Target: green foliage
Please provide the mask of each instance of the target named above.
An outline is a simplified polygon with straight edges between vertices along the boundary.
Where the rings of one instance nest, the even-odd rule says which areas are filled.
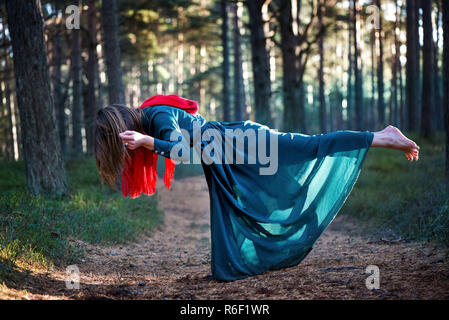
[[[69,181],[72,191],[67,197],[57,199],[44,196],[38,196],[34,197],[26,191],[23,163],[2,163],[0,173],[0,279],[4,270],[10,270],[16,267],[34,266],[39,267],[48,267],[55,264],[72,262],[81,257],[83,253],[79,240],[92,244],[111,244],[122,243],[136,238],[140,232],[148,231],[162,221],[162,213],[157,207],[156,197],[142,196],[136,199],[123,198],[120,192],[101,186],[94,160],[90,158],[80,158],[69,163],[67,167]]]
[[[381,149],[374,149],[370,150],[362,172],[353,192],[342,210],[343,214],[349,214],[376,227],[393,230],[397,234],[408,239],[432,241],[448,246],[449,242],[449,187],[445,182],[444,167],[444,140],[441,136],[438,142],[430,142],[415,140],[421,146],[419,162],[411,163],[396,151]]]

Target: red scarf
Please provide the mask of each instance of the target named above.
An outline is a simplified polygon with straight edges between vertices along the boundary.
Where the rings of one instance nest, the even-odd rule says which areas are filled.
[[[130,196],[132,198],[140,197],[141,193],[151,195],[155,193],[155,187],[157,179],[157,161],[158,155],[152,151],[144,147],[140,147],[134,150],[128,150],[130,157],[126,162],[122,174],[122,192],[124,197]],[[197,115],[198,111],[198,106],[195,101],[186,99],[175,95],[156,95],[144,101],[144,102],[138,109],[143,109],[147,107],[159,105],[167,105],[182,109],[193,115]],[[169,190],[174,174],[175,165],[173,160],[165,157],[165,166],[164,183]]]

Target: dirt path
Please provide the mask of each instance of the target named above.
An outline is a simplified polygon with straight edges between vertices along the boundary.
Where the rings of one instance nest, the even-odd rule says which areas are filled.
[[[175,182],[170,192],[159,185],[159,205],[165,212],[165,225],[149,234],[143,235],[140,241],[131,245],[106,248],[86,246],[87,258],[77,265],[81,273],[79,290],[67,290],[65,284],[67,277],[65,270],[56,270],[50,273],[36,275],[25,291],[9,289],[9,298],[45,299],[255,299],[449,299],[449,266],[442,251],[427,244],[388,241],[375,234],[362,234],[359,227],[343,216],[337,217],[316,244],[309,256],[298,266],[228,283],[218,282],[209,278],[210,270],[210,258],[209,201],[206,182],[203,177],[192,177]],[[380,273],[380,290],[370,290],[366,289],[365,280],[369,275],[364,272],[368,265],[378,265]]]

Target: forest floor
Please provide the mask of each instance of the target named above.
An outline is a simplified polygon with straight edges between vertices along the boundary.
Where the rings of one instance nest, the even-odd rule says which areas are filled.
[[[277,271],[270,271],[257,276],[232,282],[219,282],[210,278],[210,248],[209,201],[206,180],[202,176],[187,178],[174,182],[171,191],[159,184],[158,199],[159,207],[165,211],[165,223],[148,234],[142,234],[138,242],[114,247],[95,246],[82,243],[87,255],[77,265],[80,271],[80,289],[66,289],[66,268],[55,268],[50,271],[28,273],[26,285],[10,286],[0,285],[0,298],[5,299],[449,299],[449,264],[445,251],[431,244],[423,242],[409,242],[398,239],[389,238],[384,234],[364,228],[351,217],[344,215],[338,216],[317,242],[314,248],[304,261],[297,266]],[[376,290],[367,289],[365,282],[368,275],[365,271],[368,265],[376,265],[380,272],[380,288]]]

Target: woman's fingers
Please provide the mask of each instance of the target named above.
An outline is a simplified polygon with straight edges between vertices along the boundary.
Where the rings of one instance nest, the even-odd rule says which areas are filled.
[[[140,133],[135,131],[131,131],[127,130],[119,134],[120,137],[127,148],[133,150],[141,146],[142,144],[143,139],[141,139],[145,136]]]
[[[135,140],[134,136],[123,136],[125,137],[121,137],[121,138],[124,143],[127,142],[135,141]]]
[[[120,137],[125,137],[134,136],[136,132],[135,131],[131,131],[127,130],[128,131],[125,131],[119,134]]]
[[[409,153],[405,153],[406,157],[408,161],[413,161],[413,156]]]

